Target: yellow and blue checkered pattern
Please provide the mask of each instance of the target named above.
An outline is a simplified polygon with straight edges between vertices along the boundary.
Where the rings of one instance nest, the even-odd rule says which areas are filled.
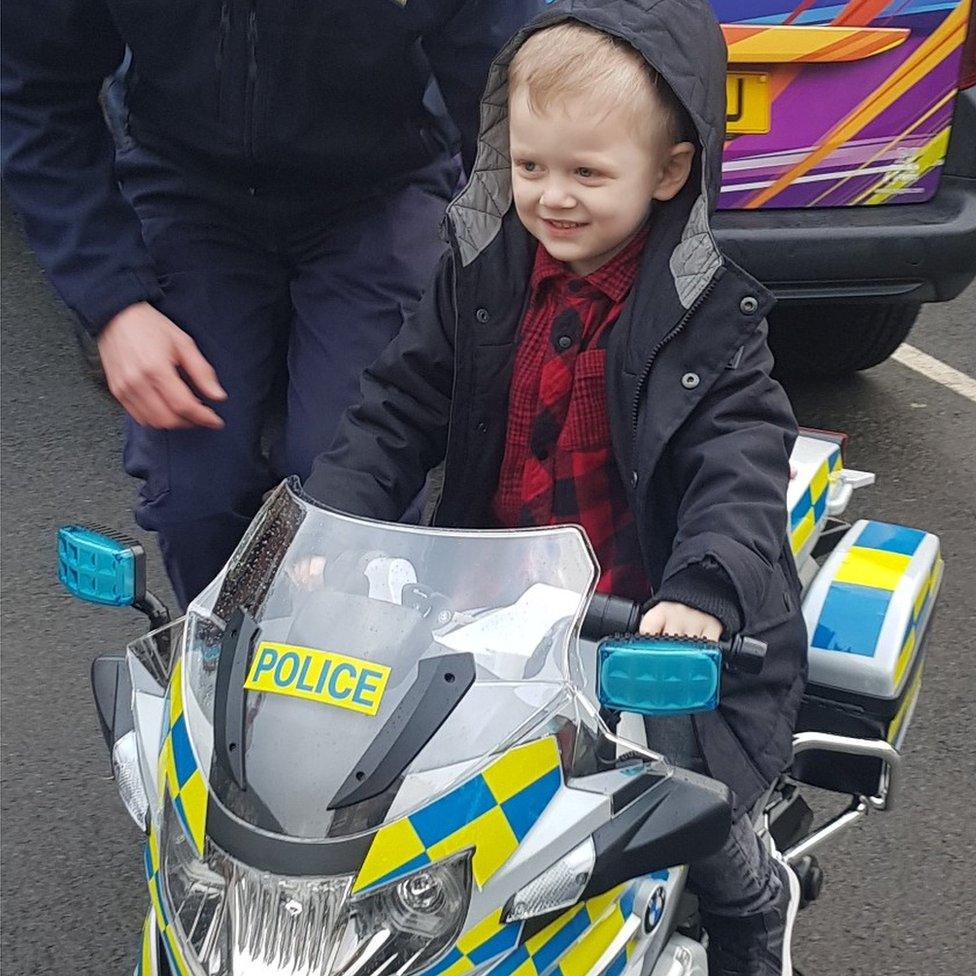
[[[140,955],[134,976],[155,976],[152,960],[152,941],[153,933],[149,915],[147,915],[143,926]]]
[[[553,736],[510,749],[481,773],[444,796],[411,815],[381,828],[374,839],[353,887],[354,892],[385,883],[428,864],[472,848],[472,874],[481,888],[512,855],[562,784],[558,747]]]
[[[811,480],[810,484],[790,513],[790,541],[793,554],[797,554],[809,540],[815,529],[825,517],[831,477],[837,476],[843,468],[841,451],[839,446],[820,466]]]
[[[633,907],[634,882],[629,882],[570,909],[541,931],[533,935],[490,971],[493,976],[589,976],[597,962],[618,935]],[[629,944],[611,962],[600,976],[618,976],[626,964],[630,949]]]
[[[197,765],[190,742],[183,708],[182,687],[182,659],[174,665],[169,687],[168,728],[160,752],[159,760],[161,803],[167,790],[171,801],[183,829],[199,856],[203,856],[208,793],[206,779]]]
[[[632,911],[634,882],[629,882],[572,908],[520,945],[521,922],[502,924],[499,912],[494,913],[464,935],[446,957],[425,972],[422,976],[461,976],[505,953],[504,957],[488,971],[494,976],[589,976],[594,965],[619,933],[624,922]],[[629,945],[618,954],[599,976],[619,976],[625,965],[630,949]],[[666,871],[654,877],[667,878]]]
[[[828,589],[810,645],[821,650],[838,651],[870,657],[875,655],[880,634],[892,596],[926,534],[920,530],[877,522],[868,522],[846,554]],[[942,559],[937,557],[927,580],[915,601],[912,614],[907,626],[893,679],[897,687],[912,657],[919,619],[926,613],[942,569]]]
[[[165,911],[165,902],[163,897],[159,853],[154,832],[150,831],[144,854],[145,869],[150,896],[161,940],[167,955],[171,972],[176,976],[190,976],[182,956],[177,939]],[[144,940],[143,951],[143,960],[146,960],[147,946]]]

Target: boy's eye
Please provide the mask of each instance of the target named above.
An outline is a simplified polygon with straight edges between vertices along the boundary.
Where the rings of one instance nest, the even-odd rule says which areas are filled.
[[[537,169],[537,164],[531,161],[523,160],[517,164],[524,172],[531,173],[535,172]]]
[[[576,171],[579,176],[584,179],[588,179],[596,177],[598,175],[596,171],[587,167],[579,167]]]

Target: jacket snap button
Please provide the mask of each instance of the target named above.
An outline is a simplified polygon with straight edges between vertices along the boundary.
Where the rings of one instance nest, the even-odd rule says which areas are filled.
[[[487,431],[488,425],[486,421],[479,421],[476,426],[477,432],[483,433]]]
[[[638,472],[634,470],[631,474],[631,485],[633,488],[637,487],[639,479]]]
[[[700,382],[700,377],[695,372],[688,372],[682,376],[681,380],[682,386],[689,390],[696,388]]]
[[[755,313],[758,308],[758,302],[756,298],[752,296],[745,296],[740,302],[740,310],[742,313],[747,315]]]
[[[476,310],[476,318],[479,323],[484,324],[488,322],[489,318],[489,314],[487,309],[482,307]]]

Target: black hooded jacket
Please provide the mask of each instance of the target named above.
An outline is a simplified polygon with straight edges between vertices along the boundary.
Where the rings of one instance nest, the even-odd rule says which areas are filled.
[[[319,458],[305,486],[309,494],[340,510],[387,520],[399,520],[435,465],[444,464],[443,489],[434,514],[435,525],[485,527],[502,459],[516,332],[527,299],[534,244],[512,207],[507,118],[507,66],[529,32],[571,17],[628,41],[670,85],[692,119],[700,146],[691,178],[676,198],[652,211],[650,235],[637,281],[609,338],[606,383],[614,455],[636,516],[646,568],[658,598],[675,599],[714,613],[709,586],[716,563],[731,582],[743,630],[770,643],[761,676],[725,675],[721,709],[695,718],[695,728],[710,772],[734,788],[738,810],[749,808],[790,759],[791,734],[805,679],[807,638],[799,606],[799,585],[787,539],[786,493],[796,424],[784,391],[771,379],[765,315],[773,302],[762,287],[718,251],[708,222],[718,195],[725,124],[726,45],[706,0],[560,0],[512,40],[495,60],[484,97],[477,163],[469,185],[449,208],[444,224],[452,244],[427,295],[397,338],[363,377],[363,400],[348,412],[332,449]]]

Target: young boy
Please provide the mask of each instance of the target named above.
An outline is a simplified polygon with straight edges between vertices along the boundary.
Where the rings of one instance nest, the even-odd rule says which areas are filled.
[[[452,244],[420,309],[363,379],[362,400],[346,416],[335,444],[317,462],[305,489],[334,508],[386,520],[400,520],[434,467],[443,462],[443,488],[433,516],[434,524],[471,527],[582,524],[603,568],[599,590],[649,602],[642,631],[712,637],[742,630],[769,642],[766,665],[759,677],[726,675],[720,711],[689,719],[648,723],[649,744],[681,764],[707,771],[733,788],[734,828],[722,852],[690,868],[710,940],[710,975],[791,973],[790,934],[799,896],[795,874],[761,848],[749,813],[789,758],[792,727],[804,682],[806,635],[799,609],[799,586],[788,545],[785,499],[795,422],[783,391],[771,379],[764,315],[772,303],[764,289],[718,252],[707,221],[718,196],[725,123],[726,47],[706,0],[577,0],[553,5],[497,57],[483,102],[480,148],[470,184],[449,208],[445,224]]]

